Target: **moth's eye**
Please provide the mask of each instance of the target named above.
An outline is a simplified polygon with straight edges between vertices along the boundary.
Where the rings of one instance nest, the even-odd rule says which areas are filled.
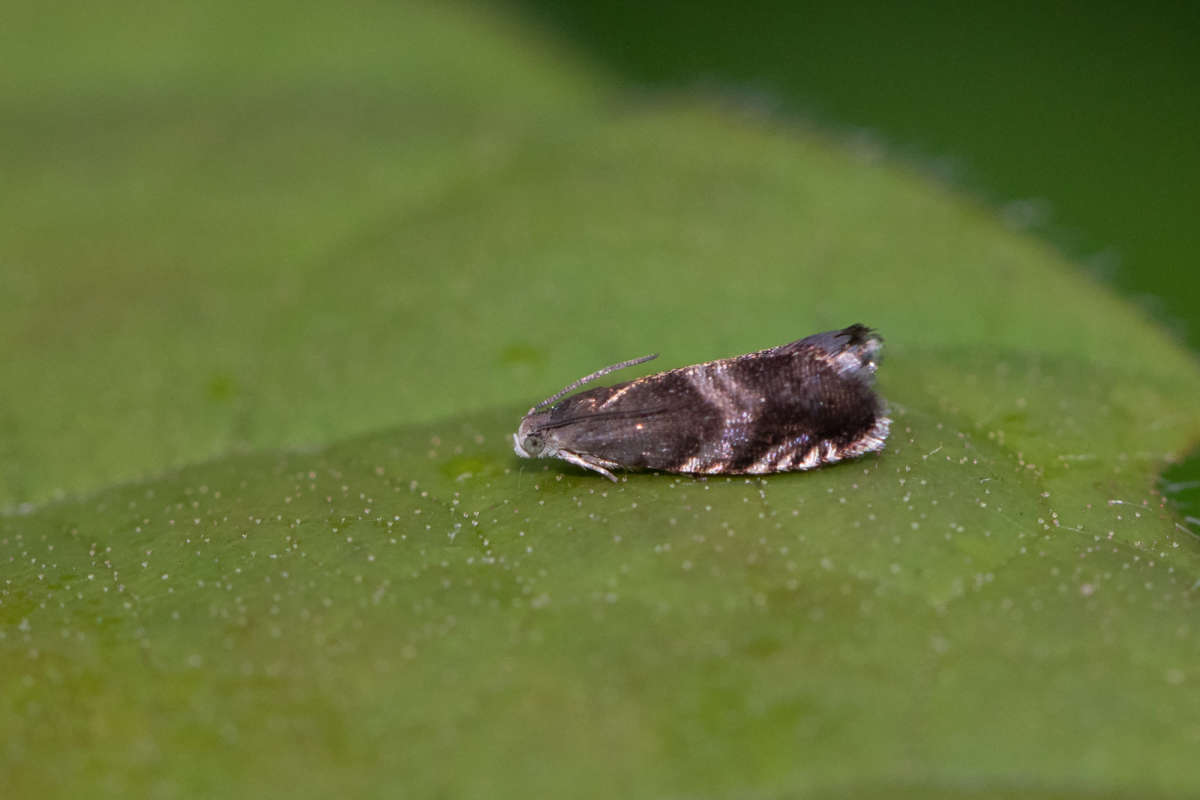
[[[522,448],[532,456],[538,456],[545,448],[545,444],[541,436],[534,434],[529,434],[524,439],[522,443]]]

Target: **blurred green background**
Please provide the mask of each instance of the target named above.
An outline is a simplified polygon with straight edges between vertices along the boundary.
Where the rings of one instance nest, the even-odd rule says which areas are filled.
[[[1001,206],[1015,224],[1034,226],[1092,273],[1102,277],[1148,308],[1194,350],[1200,349],[1200,224],[1200,103],[1196,102],[1200,76],[1200,6],[1194,3],[1049,2],[1036,4],[929,2],[916,3],[716,2],[609,0],[570,3],[524,0],[525,5],[553,31],[565,33],[634,86],[650,89],[698,89],[730,94],[748,104],[818,122],[910,159]]]

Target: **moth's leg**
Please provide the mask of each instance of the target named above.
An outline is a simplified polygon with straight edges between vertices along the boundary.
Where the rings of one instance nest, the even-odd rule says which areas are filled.
[[[616,476],[605,467],[613,467],[617,466],[616,462],[598,458],[580,455],[566,450],[559,450],[557,455],[568,462],[589,470],[595,471],[603,475],[613,482],[617,482]]]

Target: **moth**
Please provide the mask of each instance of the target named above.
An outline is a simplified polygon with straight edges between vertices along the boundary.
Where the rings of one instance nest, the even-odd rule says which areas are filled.
[[[574,382],[528,410],[513,437],[515,454],[525,458],[558,458],[616,481],[613,469],[650,469],[676,473],[711,474],[758,474],[809,469],[882,450],[891,428],[885,405],[873,388],[883,338],[864,325],[855,324],[841,330],[819,333],[791,343],[753,353],[682,367],[614,385],[597,387],[571,395],[573,391],[612,372],[653,360],[654,354],[608,366]]]

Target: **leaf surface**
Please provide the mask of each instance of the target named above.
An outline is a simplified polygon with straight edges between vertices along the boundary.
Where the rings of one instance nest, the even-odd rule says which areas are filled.
[[[1164,463],[1200,438],[1200,370],[1155,327],[1046,249],[928,179],[810,132],[695,100],[636,103],[526,30],[481,9],[399,5],[386,16],[286,17],[281,41],[337,46],[130,52],[131,65],[77,51],[44,90],[82,97],[70,109],[26,95],[13,113],[64,138],[56,143],[4,128],[30,154],[83,145],[60,121],[88,108],[113,122],[79,161],[106,178],[92,194],[50,191],[84,181],[64,165],[38,196],[62,211],[56,229],[26,225],[13,253],[54,264],[78,284],[20,271],[3,276],[30,301],[2,321],[17,356],[2,367],[19,391],[4,401],[6,499],[41,502],[55,487],[106,489],[0,517],[0,770],[8,796],[117,795],[465,796],[776,796],[796,794],[1143,797],[1196,791],[1195,597],[1200,551],[1152,487]],[[508,438],[527,405],[601,365],[657,349],[662,368],[754,350],[858,321],[880,328],[888,342],[879,382],[897,421],[884,454],[809,473],[746,480],[637,474],[616,485],[557,463],[517,461]],[[130,85],[155,58],[174,66],[157,94]],[[96,231],[103,246],[72,249],[51,233]]]

